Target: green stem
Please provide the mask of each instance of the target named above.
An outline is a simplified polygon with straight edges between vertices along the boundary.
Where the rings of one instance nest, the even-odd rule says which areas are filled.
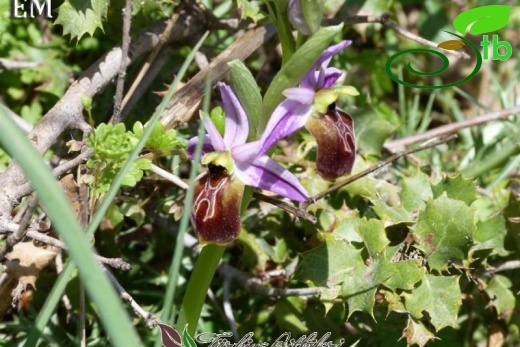
[[[276,27],[279,37],[282,49],[282,66],[286,63],[294,53],[296,49],[296,45],[288,18],[287,1],[280,1],[278,0],[273,2],[267,2],[268,11],[272,20]]]
[[[183,331],[184,327],[188,324],[188,333],[192,336],[195,334],[199,317],[210,285],[226,246],[221,246],[213,244],[207,244],[202,250],[196,262],[185,293],[181,306],[181,310],[179,314],[179,318],[176,326],[178,331]]]

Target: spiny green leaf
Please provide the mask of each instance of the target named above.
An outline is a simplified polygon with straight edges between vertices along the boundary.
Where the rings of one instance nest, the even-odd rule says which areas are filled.
[[[396,224],[406,222],[412,222],[413,218],[411,214],[401,206],[389,206],[386,201],[379,198],[374,199],[369,199],[373,204],[372,208],[382,221],[389,222]]]
[[[342,282],[345,277],[345,274],[357,267],[363,263],[358,250],[348,243],[343,241],[337,241],[330,234],[326,234],[324,243],[313,249],[302,254],[302,259],[296,270],[295,276],[298,280],[305,281],[311,281],[315,286],[331,287]]]
[[[470,179],[465,179],[460,173],[455,176],[447,177],[441,182],[431,187],[435,198],[439,197],[444,192],[446,192],[447,196],[452,199],[464,201],[468,206],[477,198],[476,191],[476,185],[474,181]]]
[[[422,265],[422,262],[419,260],[412,259],[408,260],[394,262],[391,262],[388,267],[389,273],[391,276],[383,283],[385,287],[387,287],[393,290],[399,289],[410,290],[414,289],[415,285],[422,279],[426,270]]]
[[[472,253],[479,250],[490,249],[492,250],[492,255],[497,254],[501,256],[506,256],[510,253],[504,249],[504,242],[507,232],[505,218],[501,215],[497,215],[484,221],[480,221],[477,223],[477,227],[473,237],[476,244],[471,249]]]
[[[238,7],[241,11],[241,18],[249,18],[255,23],[265,18],[265,14],[261,12],[260,7],[262,1],[248,0],[237,0]]]
[[[419,171],[411,177],[404,178],[402,185],[402,190],[400,194],[402,206],[408,211],[411,212],[417,211],[424,208],[426,201],[433,198],[433,194],[430,182],[428,176],[423,173]]]
[[[58,9],[58,16],[55,23],[63,26],[64,35],[70,34],[72,39],[76,38],[79,40],[86,32],[92,36],[98,27],[103,30],[102,21],[107,15],[109,0],[70,0],[63,3]]]
[[[381,156],[381,149],[383,148],[383,144],[396,129],[396,127],[380,116],[371,108],[363,108],[365,109],[356,110],[351,113],[354,119],[354,122],[356,134],[356,143],[360,152],[366,155],[371,155],[379,157]]]
[[[425,210],[420,213],[417,224],[412,230],[420,239],[417,248],[424,252],[430,266],[434,270],[440,271],[445,270],[449,261],[460,262],[466,259],[468,250],[471,246],[473,233],[475,229],[474,216],[474,211],[463,202],[459,200],[454,200],[442,195],[442,196],[427,203]]]
[[[514,311],[516,302],[515,296],[511,290],[512,284],[510,279],[502,275],[495,275],[490,281],[486,289],[485,290],[488,295],[490,299],[490,304],[496,308],[499,317],[509,319],[512,315]]]
[[[378,258],[383,252],[386,246],[388,246],[390,242],[387,238],[385,232],[383,222],[380,220],[375,219],[371,219],[361,224],[357,228],[358,234],[360,235],[371,258],[374,259]]]
[[[450,277],[435,276],[427,273],[422,279],[421,284],[411,293],[404,293],[405,302],[405,306],[409,313],[416,319],[424,319],[423,311],[426,311],[430,317],[431,323],[435,328],[438,331],[447,326],[456,327],[458,311],[462,304],[460,288],[458,282],[460,277],[456,276]]]

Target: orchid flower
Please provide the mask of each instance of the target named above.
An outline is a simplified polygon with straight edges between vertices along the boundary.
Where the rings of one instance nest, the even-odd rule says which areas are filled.
[[[207,243],[226,244],[236,239],[240,232],[240,208],[245,185],[268,190],[284,197],[301,202],[307,198],[308,194],[296,177],[289,171],[278,164],[263,153],[258,155],[259,149],[264,147],[263,141],[270,140],[270,134],[264,133],[264,140],[246,143],[249,132],[248,118],[238,99],[230,87],[223,83],[219,83],[225,115],[225,132],[223,138],[209,117],[205,116],[203,121],[206,129],[201,156],[201,163],[208,166],[208,174],[199,180],[196,185],[191,215],[192,223],[198,235],[201,244]],[[199,138],[194,136],[188,143],[187,150],[191,160]]]
[[[332,87],[342,74],[341,70],[328,66],[332,57],[343,49],[350,45],[352,41],[341,41],[341,42],[325,50],[314,65],[303,78],[299,87],[289,88],[284,91],[285,100],[276,108],[268,122],[264,135],[261,140],[263,145],[259,152],[261,154],[265,153],[274,143],[305,126],[317,140],[318,146],[318,152],[316,161],[318,173],[325,179],[334,179],[351,171],[355,156],[355,146],[353,120],[349,115],[335,106],[335,102],[340,95],[359,95],[354,87],[348,86]]]

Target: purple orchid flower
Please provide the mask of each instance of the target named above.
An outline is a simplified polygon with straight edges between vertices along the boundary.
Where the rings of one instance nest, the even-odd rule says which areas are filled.
[[[236,239],[240,231],[240,206],[245,185],[267,190],[296,201],[303,202],[309,195],[295,176],[263,153],[259,154],[259,149],[265,147],[262,140],[246,143],[249,132],[249,126],[247,116],[240,103],[230,87],[223,83],[218,83],[226,116],[224,137],[222,137],[214,125],[208,117],[204,117],[204,123],[207,134],[204,138],[201,163],[208,166],[208,174],[197,182],[192,210],[191,219],[201,243],[209,243],[226,244]],[[195,137],[188,142],[187,151],[192,160],[196,144],[200,140]],[[265,134],[265,139],[270,138],[269,134]]]
[[[352,41],[342,41],[337,44],[326,49],[302,80],[299,87],[285,89],[284,94],[287,98],[275,110],[271,116],[261,140],[262,146],[259,153],[263,154],[276,142],[305,126],[317,140],[318,144],[317,167],[318,172],[324,179],[334,179],[351,171],[355,156],[355,147],[353,121],[349,115],[335,106],[335,102],[340,95],[358,95],[357,89],[349,86],[344,86],[333,88],[333,84],[337,81],[342,74],[341,70],[327,66],[334,55],[350,45]]]

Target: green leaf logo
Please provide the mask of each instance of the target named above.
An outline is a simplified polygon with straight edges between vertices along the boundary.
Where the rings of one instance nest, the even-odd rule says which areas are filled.
[[[469,30],[469,33],[474,34],[482,34],[492,32],[500,29],[507,25],[512,7],[503,5],[489,5],[487,6],[477,7],[459,14],[453,21],[453,25],[456,30],[462,34],[465,34],[469,26],[473,24]]]
[[[182,343],[183,347],[197,347],[197,346],[194,340],[189,334],[187,330],[187,325],[186,325],[183,331],[182,336]]]

